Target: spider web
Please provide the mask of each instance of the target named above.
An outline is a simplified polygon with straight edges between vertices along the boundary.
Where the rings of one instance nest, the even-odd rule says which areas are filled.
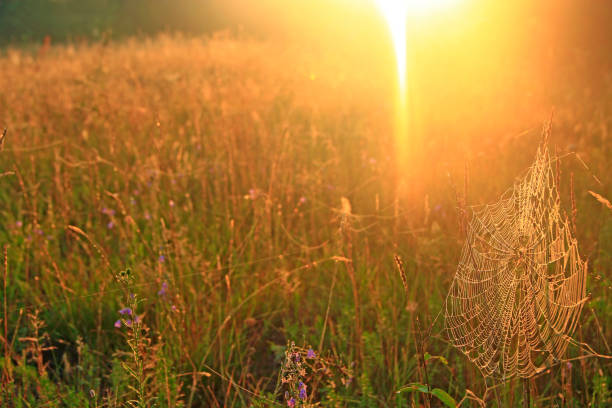
[[[547,146],[544,142],[538,149],[534,163],[525,176],[495,204],[475,208],[467,233],[467,240],[463,248],[460,261],[445,303],[445,330],[452,344],[463,352],[480,370],[484,376],[505,380],[515,376],[526,378],[535,375],[563,358],[585,301],[587,264],[580,257],[577,244],[566,215],[561,211],[560,200]]]

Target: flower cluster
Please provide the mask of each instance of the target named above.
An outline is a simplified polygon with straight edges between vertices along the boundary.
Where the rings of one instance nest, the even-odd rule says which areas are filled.
[[[291,341],[285,350],[284,357],[279,376],[281,385],[284,389],[284,402],[288,408],[304,408],[318,406],[314,399],[317,393],[317,388],[322,386],[329,390],[336,390],[341,385],[346,388],[350,387],[353,382],[353,365],[347,366],[336,357],[325,358],[319,355],[310,347],[305,348],[297,346]]]
[[[287,385],[287,389],[284,394],[286,403],[289,408],[293,408],[297,406],[305,406],[308,398],[307,383],[306,385],[307,367],[311,371],[316,358],[316,354],[312,348],[305,349],[299,348],[293,343],[290,343],[285,352],[285,357],[283,365],[281,369],[281,383]]]
[[[114,327],[119,328],[124,324],[128,327],[132,327],[133,324],[138,324],[141,320],[141,316],[135,315],[132,309],[128,307],[126,307],[119,310],[118,313],[123,316],[127,316],[124,318],[120,318],[114,323]]]

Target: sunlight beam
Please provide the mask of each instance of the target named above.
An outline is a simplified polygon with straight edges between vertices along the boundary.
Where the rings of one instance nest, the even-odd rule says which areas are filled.
[[[386,20],[389,28],[395,54],[399,87],[401,93],[405,93],[406,81],[406,54],[407,50],[406,37],[406,22],[409,5],[409,1],[387,0],[377,0],[378,6]]]
[[[413,116],[416,111],[414,106],[408,106],[414,104],[409,99],[407,64],[407,17],[425,18],[427,14],[457,1],[458,0],[375,0],[380,11],[387,23],[395,55],[398,87],[395,128],[396,149],[398,156],[398,170],[401,175],[401,179],[405,181],[407,175],[405,171],[412,172],[417,158],[415,148],[418,144],[418,134],[408,134],[409,127],[413,131],[416,118],[408,116],[410,111]]]
[[[388,25],[390,32],[395,54],[397,66],[397,71],[400,90],[406,90],[407,40],[407,19],[408,15],[424,17],[428,13],[447,6],[457,0],[375,0]]]

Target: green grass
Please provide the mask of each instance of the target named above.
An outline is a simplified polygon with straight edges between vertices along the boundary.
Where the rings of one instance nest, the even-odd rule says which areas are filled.
[[[421,393],[397,391],[411,383],[422,382],[417,359],[415,317],[426,331],[438,316],[456,267],[462,244],[454,189],[462,191],[466,156],[469,163],[468,205],[494,201],[531,162],[540,137],[537,129],[517,137],[513,129],[500,129],[499,143],[465,144],[461,129],[475,129],[475,123],[455,123],[445,129],[449,138],[424,134],[422,166],[412,169],[411,194],[399,190],[388,103],[384,87],[377,87],[373,76],[342,69],[337,60],[261,42],[220,37],[205,39],[165,38],[111,45],[52,48],[38,57],[12,50],[0,62],[0,124],[9,128],[0,159],[0,172],[13,172],[0,178],[0,240],[7,248],[8,259],[2,295],[2,406],[125,406],[131,400],[137,406],[255,406],[285,405],[283,394],[300,378],[308,385],[309,402],[326,406],[401,407],[424,401]],[[579,246],[591,265],[588,286],[592,299],[582,314],[578,336],[602,353],[612,337],[611,281],[612,213],[587,194],[589,189],[612,198],[609,136],[612,112],[608,97],[598,101],[576,96],[555,117],[552,142],[566,155],[562,162],[562,194],[567,202],[570,172],[574,172]],[[555,367],[534,381],[536,406],[591,406],[610,405],[611,364],[598,358]],[[424,344],[429,384],[460,401],[469,389],[481,397],[486,385],[475,367],[449,345],[441,332],[442,315]],[[289,341],[302,353],[312,346],[318,358],[305,360],[303,371],[286,384],[278,381]],[[488,395],[490,405],[520,406],[523,388],[513,380]],[[546,117],[502,117],[498,126],[537,127]],[[120,309],[129,306],[140,316],[140,323],[114,328]],[[406,266],[408,290],[406,295],[394,263],[394,254],[400,254]],[[589,165],[589,172],[569,152],[575,149]],[[341,197],[349,199],[353,213],[342,212]],[[560,84],[558,93],[572,91]]]

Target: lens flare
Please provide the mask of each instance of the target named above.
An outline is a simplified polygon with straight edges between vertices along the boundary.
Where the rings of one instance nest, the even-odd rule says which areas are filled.
[[[442,7],[446,6],[458,0],[375,0],[380,11],[386,20],[393,45],[396,60],[398,87],[395,130],[396,140],[396,147],[398,155],[398,163],[404,167],[407,162],[412,164],[407,170],[411,171],[416,161],[419,133],[415,124],[417,112],[413,99],[409,97],[407,63],[407,53],[409,44],[407,42],[407,18],[422,18]],[[405,180],[407,176],[403,168],[397,170],[402,174],[401,179]],[[408,131],[410,128],[410,136]]]

